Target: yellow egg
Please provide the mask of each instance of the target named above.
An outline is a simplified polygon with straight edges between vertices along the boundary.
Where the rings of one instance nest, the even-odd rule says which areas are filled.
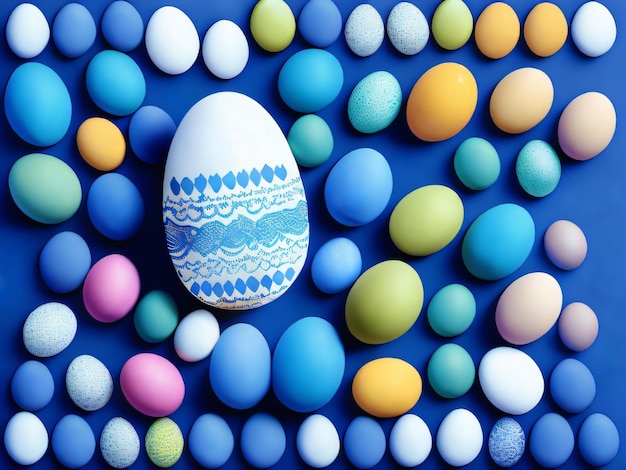
[[[149,426],[145,439],[145,445],[148,456],[152,463],[161,468],[168,468],[177,463],[182,454],[184,446],[184,439],[181,431],[178,425],[170,418],[164,417],[156,420]]]
[[[409,411],[419,400],[422,390],[422,380],[420,374],[412,365],[401,359],[388,357],[373,360],[362,366],[355,375],[352,385],[353,396],[359,407],[369,414],[381,418],[397,417]]]
[[[433,142],[442,141],[452,137],[460,132],[468,123],[472,117],[477,105],[478,93],[477,83],[472,73],[465,66],[454,62],[445,62],[428,69],[417,81],[410,92],[407,103],[406,116],[409,127],[413,134],[424,141]]]
[[[531,51],[538,56],[543,57],[547,57],[552,55],[559,51],[566,41],[568,33],[568,22],[560,8],[555,4],[548,2],[543,2],[534,6],[527,16],[524,23],[523,32],[525,41]]]
[[[253,8],[250,19],[250,28],[252,36],[260,47],[269,52],[279,52],[287,48],[293,40],[296,30],[296,21],[293,12],[287,3],[283,0],[259,0]]]
[[[489,107],[491,117],[495,125],[504,132],[515,134],[520,134],[534,127],[545,118],[551,108],[554,97],[554,91],[551,79],[544,71],[531,67],[523,67],[515,70],[506,75],[496,86],[491,95]]]
[[[474,34],[477,47],[484,55],[492,59],[499,59],[509,54],[515,47],[519,40],[521,27],[519,19],[514,9],[509,5],[503,2],[494,2],[486,7],[479,16],[476,22]]]
[[[126,148],[126,144],[124,136],[121,131],[114,123],[107,119],[99,117],[93,117],[85,120],[79,127],[76,135],[76,139],[78,150],[84,160],[91,166],[102,171],[110,171],[115,169],[120,166],[125,156]]]

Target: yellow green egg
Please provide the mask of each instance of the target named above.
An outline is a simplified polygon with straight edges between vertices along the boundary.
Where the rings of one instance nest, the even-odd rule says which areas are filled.
[[[293,13],[288,4],[283,0],[259,0],[253,9],[250,19],[250,29],[253,37],[260,47],[269,52],[279,52],[287,48],[291,43],[295,35],[296,27],[296,21]]]
[[[471,36],[473,29],[473,16],[468,6],[461,0],[443,0],[436,9],[432,18],[432,33],[435,40],[440,47],[447,50],[455,50],[465,45]]]
[[[184,439],[181,431],[178,425],[170,418],[164,417],[156,420],[151,424],[146,434],[145,441],[145,446],[148,456],[153,464],[162,468],[168,468],[177,463],[182,454],[184,446]]]

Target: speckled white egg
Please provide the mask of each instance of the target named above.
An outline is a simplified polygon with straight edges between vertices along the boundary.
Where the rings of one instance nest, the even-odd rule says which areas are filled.
[[[68,394],[74,403],[80,408],[86,411],[93,411],[103,408],[109,401],[113,392],[113,382],[112,377],[108,369],[101,361],[94,357],[89,355],[80,355],[72,360],[67,369],[65,379],[66,387]]]
[[[596,1],[588,1],[580,6],[572,18],[571,27],[571,33],[572,39],[577,48],[584,54],[590,57],[597,57],[602,55],[609,51],[615,42],[617,33],[616,23],[614,17],[606,6]]]
[[[375,53],[380,47],[383,41],[385,33],[385,25],[379,12],[370,4],[360,4],[352,10],[345,23],[344,32],[346,43],[351,51],[358,56],[363,57],[367,57]]]
[[[182,359],[188,362],[197,362],[209,356],[218,340],[220,335],[220,329],[218,321],[212,313],[206,310],[200,309],[192,312],[187,315],[181,320],[176,329],[173,340],[176,353]]]
[[[337,430],[334,425],[326,416],[319,414],[314,414],[308,416],[301,424],[297,432],[296,440],[297,450],[303,461],[308,465],[314,468],[323,468],[328,466],[334,462],[338,456],[340,449],[340,440]]]
[[[40,305],[28,315],[23,327],[23,341],[26,348],[30,353],[38,357],[50,357],[55,355],[67,348],[74,338],[77,330],[77,322],[75,314],[69,307],[64,304],[56,302],[51,302]]]
[[[137,460],[140,450],[140,438],[134,426],[128,421],[121,417],[114,417],[106,423],[102,431],[100,439],[100,451],[105,461],[113,468],[121,469],[129,467]]]
[[[16,7],[11,13],[7,21],[5,30],[7,42],[11,50],[19,57],[23,59],[30,59],[35,57],[43,51],[49,42],[50,36],[50,28],[47,20],[42,11],[36,6],[31,3],[22,3]]]
[[[407,55],[414,55],[422,51],[427,44],[430,34],[430,30],[428,21],[420,9],[410,2],[398,2],[392,9],[388,16],[386,24],[387,36],[394,47],[401,53]]]
[[[405,467],[414,467],[419,465],[424,462],[431,452],[432,448],[432,436],[429,428],[422,418],[414,414],[405,414],[396,421],[391,430],[389,437],[389,449],[391,454],[397,463]]]
[[[480,423],[475,415],[469,410],[462,408],[458,408],[453,410],[445,416],[438,429],[436,437],[436,446],[438,451],[441,456],[448,464],[456,467],[460,467],[469,464],[477,457],[481,450],[483,442],[483,432]]]
[[[206,31],[202,44],[202,56],[205,64],[209,71],[217,77],[223,79],[231,79],[237,76],[244,70],[249,58],[249,45],[245,35],[241,28],[235,23],[229,20],[224,19],[216,22]]]

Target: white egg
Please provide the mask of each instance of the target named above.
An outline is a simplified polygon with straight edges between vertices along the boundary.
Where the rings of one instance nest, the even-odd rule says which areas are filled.
[[[389,437],[389,447],[391,454],[398,464],[407,467],[414,467],[423,463],[431,452],[432,448],[432,436],[429,428],[422,418],[413,414],[407,414],[400,417],[392,427]]]
[[[165,73],[172,75],[178,75],[187,71],[195,62],[200,52],[200,39],[194,23],[182,10],[172,6],[164,6],[154,12],[147,23],[145,34],[145,43],[148,54],[155,66]]]
[[[35,414],[25,411],[21,411],[12,416],[6,426],[4,434],[4,442],[5,448],[10,457],[17,463],[23,465],[31,465],[39,461],[44,455],[47,449],[49,440],[47,431],[43,423]]]
[[[19,57],[23,59],[30,59],[35,57],[43,51],[49,42],[50,36],[50,27],[46,18],[40,9],[31,3],[22,3],[16,7],[11,13],[7,21],[5,30],[7,42],[12,51]]]
[[[458,467],[470,464],[477,457],[481,450],[483,443],[483,432],[480,423],[475,415],[470,410],[459,408],[452,411],[445,416],[438,429],[436,439],[436,443],[437,449],[442,458],[450,465]]]
[[[140,439],[138,433],[130,422],[121,417],[115,417],[107,422],[102,431],[100,439],[100,447],[101,453],[105,461],[112,467],[119,469],[130,467],[137,460],[140,450]]]
[[[244,69],[248,61],[249,55],[249,45],[245,35],[241,28],[235,23],[229,20],[219,20],[208,29],[204,37],[202,44],[202,54],[204,62],[209,71],[219,78],[224,79],[232,79],[241,73]]]
[[[319,414],[314,414],[307,417],[301,424],[297,432],[296,443],[298,452],[303,461],[308,465],[314,468],[323,468],[328,466],[336,460],[340,450],[340,440],[337,430],[333,424],[326,416]]]
[[[89,355],[81,355],[72,360],[67,369],[65,379],[66,387],[68,394],[74,403],[80,408],[86,411],[92,411],[100,409],[106,405],[112,396],[113,390],[113,382],[112,377],[108,369],[101,361],[94,357]]]
[[[192,312],[185,316],[179,323],[174,334],[174,347],[177,354],[180,358],[188,362],[197,362],[209,356],[218,340],[220,335],[220,329],[218,321],[212,313],[206,310],[201,309]]]
[[[408,55],[414,55],[423,50],[427,43],[429,38],[430,32],[428,21],[420,9],[411,3],[407,2],[400,2],[393,7],[386,21],[387,36],[394,47],[403,54]]]
[[[51,302],[40,305],[28,315],[23,327],[23,341],[26,348],[30,353],[38,357],[50,357],[55,355],[66,349],[73,340],[77,330],[77,322],[75,314],[69,307],[64,304],[56,302]]]
[[[602,55],[609,51],[615,42],[617,33],[616,23],[614,17],[605,5],[596,1],[589,1],[580,6],[572,18],[571,27],[571,33],[572,39],[578,49],[584,54],[590,57],[597,57]]]
[[[345,23],[344,32],[346,43],[352,52],[358,56],[365,57],[372,55],[379,49],[383,41],[385,32],[385,27],[380,13],[370,4],[365,3],[359,5],[352,10]]]

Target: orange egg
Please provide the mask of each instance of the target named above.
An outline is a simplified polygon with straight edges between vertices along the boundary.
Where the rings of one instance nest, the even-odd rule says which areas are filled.
[[[566,41],[568,33],[568,22],[560,8],[554,4],[549,2],[543,2],[534,6],[527,16],[524,25],[523,32],[526,43],[531,51],[538,56],[543,57],[547,57],[552,55],[559,51]]]
[[[461,131],[468,123],[472,117],[477,104],[478,90],[476,81],[472,73],[464,66],[458,63],[449,62],[439,64],[429,69],[418,79],[408,97],[406,115],[408,125],[413,134],[424,141],[433,142],[442,141],[452,137]]]
[[[107,119],[99,117],[93,117],[85,120],[78,128],[76,138],[77,145],[79,152],[83,158],[88,164],[97,169],[103,171],[110,171],[120,166],[124,158],[126,150],[126,144],[125,139],[121,131],[114,123]]]
[[[509,5],[503,2],[494,2],[486,7],[479,16],[476,22],[474,34],[477,47],[484,55],[492,59],[499,59],[509,54],[514,48],[519,40],[521,27],[519,19],[513,8]]]

